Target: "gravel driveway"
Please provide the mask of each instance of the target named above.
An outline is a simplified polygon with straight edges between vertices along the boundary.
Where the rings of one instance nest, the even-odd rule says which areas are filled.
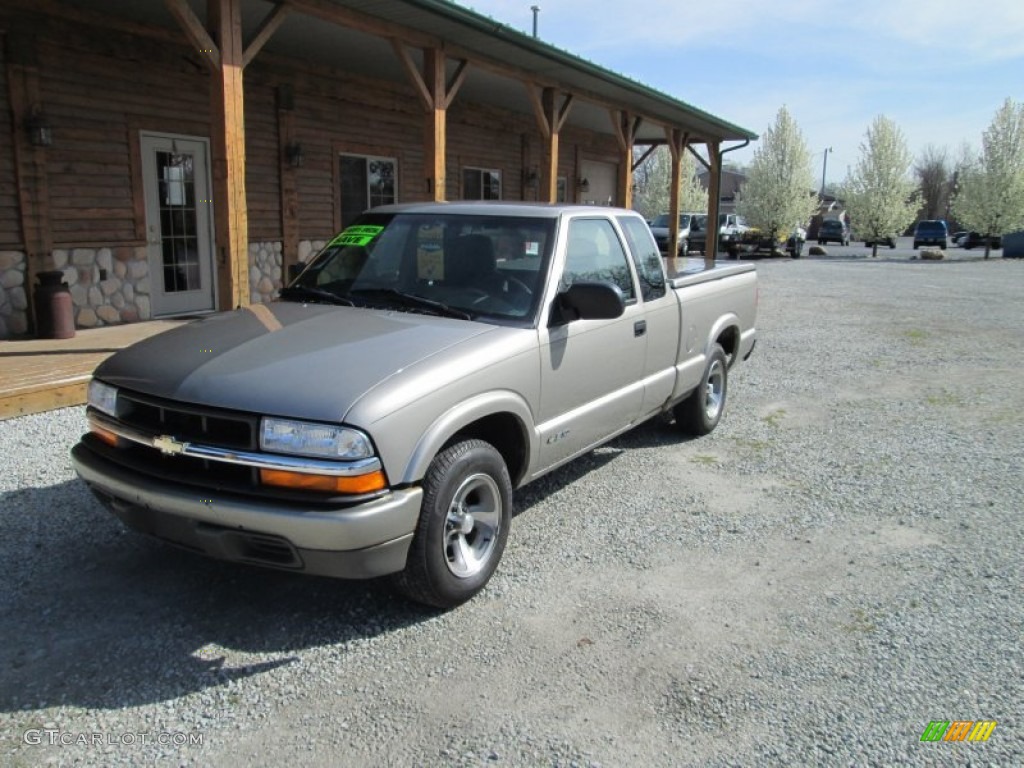
[[[712,436],[687,442],[664,423],[650,423],[517,494],[517,515],[503,563],[487,591],[460,609],[441,615],[401,603],[382,586],[305,578],[207,561],[126,532],[73,478],[67,451],[84,427],[83,410],[75,408],[0,423],[0,765],[165,765],[480,766],[1024,765],[1022,510],[1024,506],[1024,262],[761,261],[760,339],[753,358],[733,372],[727,416]],[[995,720],[998,724],[986,743],[920,742],[932,720]]]

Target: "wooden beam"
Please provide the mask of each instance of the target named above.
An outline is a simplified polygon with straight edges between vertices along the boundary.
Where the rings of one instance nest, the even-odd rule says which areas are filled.
[[[35,330],[33,289],[37,272],[51,267],[53,246],[50,214],[46,148],[30,144],[26,130],[26,123],[32,115],[44,112],[40,92],[39,71],[35,63],[34,36],[28,27],[11,29],[18,41],[8,39],[6,68],[12,125],[12,153],[22,241],[25,252],[26,267],[23,286],[27,299],[26,318],[29,329]]]
[[[685,147],[690,153],[706,170],[710,171],[711,167],[710,162],[697,153],[692,144]],[[708,145],[710,149],[710,142]]]
[[[186,0],[164,0],[166,6],[175,17],[184,32],[213,72],[217,72],[221,65],[221,53],[217,45],[194,13]],[[218,0],[211,0],[212,4]]]
[[[293,96],[290,85],[279,85],[277,114],[279,146],[279,167],[281,195],[282,263],[282,282],[287,285],[289,266],[298,263],[299,223],[298,169],[292,166],[288,159],[287,152],[288,146],[296,141]]]
[[[219,49],[219,66],[212,79],[211,99],[214,205],[218,271],[218,305],[220,309],[230,309],[248,305],[250,300],[248,249],[248,227],[245,173],[246,167],[245,138],[241,22],[241,0],[209,0],[207,7],[210,26],[214,31]]]
[[[674,260],[678,254],[679,238],[679,216],[681,212],[681,186],[682,182],[681,165],[683,151],[690,135],[677,128],[672,129],[666,129],[667,139],[671,157],[670,202],[669,211],[669,242],[667,255]]]
[[[400,40],[392,37],[391,44],[403,67],[414,89],[420,98],[426,110],[433,110],[435,106],[434,97],[423,75],[417,67],[411,56],[406,45]]]
[[[710,267],[714,265],[717,255],[719,232],[718,222],[720,203],[720,175],[721,161],[720,144],[716,142],[708,142],[707,146],[709,158],[708,167],[708,221],[704,257],[706,266]]]
[[[636,135],[642,123],[642,117],[635,116],[625,110],[609,110],[612,121],[613,129],[621,154],[616,204],[627,209],[632,206],[632,173],[633,169],[632,154]]]
[[[280,2],[264,19],[253,38],[245,47],[242,64],[243,68],[247,67],[282,24],[292,8]]]
[[[540,191],[542,201],[550,203],[555,202],[557,198],[557,181],[559,164],[560,142],[560,130],[559,109],[557,103],[557,92],[551,88],[544,88],[541,97],[541,103],[545,124],[549,127],[542,155],[543,159],[541,175],[541,186]]]
[[[552,131],[552,122],[546,112],[542,99],[543,88],[541,93],[538,93],[537,86],[530,82],[524,82],[523,84],[526,89],[541,135],[545,138],[549,138]]]
[[[433,201],[444,201],[446,197],[446,115],[446,56],[443,50],[436,48],[424,49],[424,65],[423,78],[428,89],[433,108],[428,110],[425,128],[424,144],[427,191]]]
[[[445,108],[449,107],[463,84],[465,80],[468,69],[468,60],[462,60],[458,62],[456,69],[446,87]]]
[[[645,152],[638,158],[634,159],[632,170],[635,172],[650,155],[659,148],[660,144],[651,144]]]

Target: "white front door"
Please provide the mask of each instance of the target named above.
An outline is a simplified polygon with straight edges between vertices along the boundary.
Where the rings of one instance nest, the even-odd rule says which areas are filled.
[[[614,205],[618,175],[618,165],[611,163],[583,159],[580,163],[580,175],[582,179],[586,179],[586,185],[579,190],[579,202],[586,204],[603,205]]]
[[[208,169],[209,145],[205,138],[142,133],[140,137],[146,209],[146,223],[153,316],[162,316],[215,309],[214,288],[211,188]]]

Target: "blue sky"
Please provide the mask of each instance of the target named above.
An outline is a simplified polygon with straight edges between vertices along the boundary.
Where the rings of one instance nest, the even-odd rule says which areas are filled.
[[[812,0],[732,0],[728,4],[677,0],[633,0],[613,3],[594,0],[462,0],[458,3],[529,34],[532,27],[531,5],[539,4],[539,38],[761,135],[773,123],[779,107],[786,105],[806,139],[820,183],[824,148],[833,147],[827,161],[827,182],[839,183],[857,159],[864,134],[874,117],[882,114],[898,123],[915,157],[928,145],[946,149],[953,159],[965,143],[979,149],[982,132],[1006,97],[1024,102],[1024,0],[864,0],[833,4]],[[740,162],[749,161],[755,144],[731,155]]]

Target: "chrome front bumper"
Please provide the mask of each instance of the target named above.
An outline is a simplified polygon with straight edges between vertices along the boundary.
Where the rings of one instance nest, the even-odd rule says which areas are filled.
[[[129,527],[212,557],[232,561],[345,578],[369,578],[402,570],[421,509],[422,489],[416,487],[393,491],[385,496],[348,507],[326,508],[240,494],[207,490],[136,474],[99,455],[82,442],[71,449],[73,466],[97,497]]]

